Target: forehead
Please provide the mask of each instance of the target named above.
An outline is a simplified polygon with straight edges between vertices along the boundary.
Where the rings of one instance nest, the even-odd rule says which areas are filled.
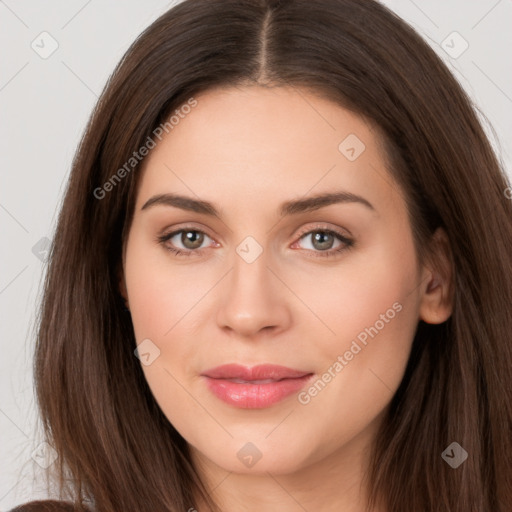
[[[293,87],[266,88],[258,86],[213,89],[195,97],[196,105],[192,108],[177,110],[172,126],[147,156],[144,162],[137,200],[138,210],[152,193],[181,192],[207,199],[216,197],[220,201],[237,198],[245,203],[246,207],[263,208],[267,202],[281,203],[287,199],[306,195],[309,191],[317,193],[343,188],[353,193],[368,196],[400,194],[398,187],[385,168],[385,157],[378,131],[363,118],[331,101],[304,90]]]

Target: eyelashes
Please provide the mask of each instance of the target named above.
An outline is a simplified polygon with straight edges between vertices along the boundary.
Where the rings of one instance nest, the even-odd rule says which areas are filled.
[[[353,247],[355,243],[354,240],[332,229],[320,226],[300,233],[297,241],[291,245],[297,246],[298,242],[305,239],[313,237],[315,242],[319,242],[319,236],[323,241],[327,237],[333,238],[333,244],[337,239],[339,246],[335,248],[330,248],[327,250],[303,249],[313,257],[328,258],[335,257]],[[157,237],[156,241],[176,257],[183,257],[200,256],[210,247],[182,248],[176,247],[173,243],[169,243],[171,239],[181,234],[180,243],[183,243],[183,234],[188,233],[192,233],[199,234],[199,240],[201,240],[201,245],[204,238],[210,238],[204,231],[194,228],[187,228],[185,227]]]

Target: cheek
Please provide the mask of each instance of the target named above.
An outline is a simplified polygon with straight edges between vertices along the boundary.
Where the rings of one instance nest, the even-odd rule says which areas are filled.
[[[376,323],[380,333],[402,328],[417,321],[415,310],[417,306],[417,263],[412,243],[395,244],[379,241],[357,252],[350,253],[337,265],[329,268],[320,266],[300,270],[301,277],[289,275],[289,279],[295,283],[294,289],[317,319],[312,315],[306,315],[310,324],[316,323],[319,334],[319,340],[324,340],[326,346],[338,350]],[[397,341],[408,336],[406,332]]]
[[[209,279],[206,271],[203,276],[199,274],[197,268],[192,265],[171,265],[172,254],[167,254],[163,248],[150,248],[148,240],[134,238],[128,243],[125,273],[132,320],[137,342],[145,338],[155,339],[164,342],[172,337],[175,332],[187,328],[193,328],[189,321],[194,315],[188,316],[215,282]]]
[[[405,242],[399,245],[386,243],[382,241],[356,255],[350,257],[336,269],[318,271],[301,280],[297,295],[308,298],[308,306],[321,318],[322,324],[313,317],[308,321],[312,333],[314,322],[322,335],[315,338],[315,349],[319,364],[316,371],[320,374],[330,369],[335,378],[325,377],[330,382],[324,389],[320,383],[322,398],[314,399],[319,404],[332,400],[340,404],[339,415],[353,413],[362,417],[384,407],[400,384],[407,362],[418,321],[417,264],[413,244]]]
[[[144,342],[151,361],[146,365],[141,358],[141,366],[154,398],[171,423],[180,430],[195,431],[189,427],[194,418],[202,417],[203,411],[196,401],[192,400],[187,389],[190,383],[182,374],[191,371],[187,363],[193,359],[198,350],[193,341],[198,338],[194,334],[196,322],[190,322],[194,317],[194,306],[199,305],[201,298],[207,291],[207,286],[197,286],[202,282],[198,275],[190,270],[192,266],[179,267],[170,265],[163,250],[149,250],[148,242],[132,236],[127,247],[125,274],[135,339],[137,344]],[[148,338],[152,343],[147,345]],[[194,441],[193,436],[189,441]]]

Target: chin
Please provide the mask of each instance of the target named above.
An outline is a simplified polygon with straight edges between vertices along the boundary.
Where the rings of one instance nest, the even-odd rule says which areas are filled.
[[[264,437],[250,436],[238,437],[222,442],[215,442],[214,446],[206,446],[202,449],[194,448],[195,453],[199,452],[199,458],[208,460],[227,471],[239,474],[264,475],[268,473],[276,474],[288,474],[296,471],[307,464],[307,455],[308,451],[300,439],[294,439],[293,442],[288,443],[280,439],[277,444]]]

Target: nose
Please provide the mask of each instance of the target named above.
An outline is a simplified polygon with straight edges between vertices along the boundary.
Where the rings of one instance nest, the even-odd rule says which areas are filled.
[[[263,332],[276,334],[288,328],[291,322],[291,312],[290,307],[291,293],[277,276],[279,272],[270,267],[265,250],[255,261],[249,263],[239,256],[235,255],[233,267],[224,281],[219,297],[217,313],[217,324],[222,330],[237,334],[241,337],[252,338]]]

